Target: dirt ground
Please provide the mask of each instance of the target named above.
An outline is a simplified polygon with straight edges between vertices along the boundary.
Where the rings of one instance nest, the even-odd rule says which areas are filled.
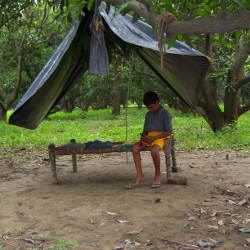
[[[12,159],[2,151],[0,157],[0,249],[82,249],[86,250],[137,249],[155,250],[176,249],[250,249],[250,151],[177,151],[177,163],[180,170],[179,175],[188,177],[188,186],[161,184],[161,189],[154,190],[150,189],[153,176],[153,166],[149,152],[143,152],[142,156],[144,171],[146,178],[143,186],[133,190],[125,190],[124,185],[133,182],[134,172],[131,155],[117,153],[102,155],[87,155],[78,157],[78,173],[72,173],[71,156],[62,156],[57,159],[59,176],[62,184],[54,185],[47,154],[41,155],[34,152],[26,152],[25,148],[15,149],[15,155]],[[162,184],[165,178],[165,166],[162,162]]]

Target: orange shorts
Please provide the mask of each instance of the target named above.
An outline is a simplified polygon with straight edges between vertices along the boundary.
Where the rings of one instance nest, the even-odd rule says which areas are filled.
[[[143,145],[148,146],[159,145],[161,149],[162,152],[164,147],[166,137],[167,138],[171,138],[171,135],[169,136],[162,138],[154,140],[151,144],[147,143],[142,141]],[[152,132],[148,132],[148,136],[156,136],[161,134],[163,132],[154,131],[150,131]]]

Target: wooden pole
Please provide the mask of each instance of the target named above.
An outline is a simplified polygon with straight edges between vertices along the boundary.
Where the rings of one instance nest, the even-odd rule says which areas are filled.
[[[128,140],[128,106],[129,92],[129,81],[127,84],[126,102],[126,109],[125,114],[126,112],[125,117],[126,115],[125,121],[126,131],[125,138],[125,142],[129,141]]]
[[[57,176],[56,163],[56,157],[55,144],[53,143],[48,146],[48,147],[50,162],[50,164],[52,172],[54,178],[56,183],[59,184],[59,181]]]
[[[130,78],[127,83],[127,87],[126,100],[126,109],[125,114],[126,112],[125,124],[126,128],[125,141],[126,143],[128,140],[128,107],[129,91],[129,82]],[[128,152],[126,152],[126,161],[128,164]]]
[[[73,172],[77,172],[77,154],[76,153],[72,153],[72,158]],[[76,144],[76,140],[75,139],[71,139],[70,143],[75,144]]]

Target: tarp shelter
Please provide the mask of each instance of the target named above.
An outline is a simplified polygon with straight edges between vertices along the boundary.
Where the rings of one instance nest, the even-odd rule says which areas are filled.
[[[170,49],[166,43],[166,53],[164,57],[164,68],[160,67],[160,56],[157,40],[151,26],[141,20],[133,21],[131,15],[116,15],[113,6],[106,12],[106,5],[103,1],[99,7],[98,11],[104,24],[104,33],[98,34],[97,43],[91,45],[91,21],[93,17],[93,12],[86,12],[84,17],[75,23],[61,43],[17,105],[9,119],[9,123],[31,129],[35,129],[56,103],[60,100],[79,77],[90,68],[90,70],[96,73],[104,74],[108,63],[106,56],[110,46],[118,46],[126,51],[134,50],[161,79],[169,87],[191,107],[195,107],[203,80],[209,65],[209,60],[205,55],[181,42],[177,41]],[[106,45],[98,40],[104,37]]]

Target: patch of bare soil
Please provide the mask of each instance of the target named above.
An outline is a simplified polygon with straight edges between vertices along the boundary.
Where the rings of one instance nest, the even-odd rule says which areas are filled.
[[[147,151],[142,154],[142,159],[146,178],[143,186],[133,190],[125,190],[123,186],[134,181],[134,171],[132,156],[128,153],[128,163],[125,154],[88,155],[78,157],[78,173],[72,173],[71,156],[62,156],[57,160],[61,185],[54,184],[47,155],[40,155],[20,149],[15,151],[15,157],[11,159],[1,152],[0,164],[0,248],[5,249],[82,249],[86,250],[137,249],[155,250],[160,249],[246,249],[250,247],[250,151],[177,151],[177,164],[181,171],[177,174],[188,178],[188,186],[161,184],[161,188],[154,190],[150,189],[154,171],[150,155]],[[165,181],[165,166],[162,154],[162,183]]]

